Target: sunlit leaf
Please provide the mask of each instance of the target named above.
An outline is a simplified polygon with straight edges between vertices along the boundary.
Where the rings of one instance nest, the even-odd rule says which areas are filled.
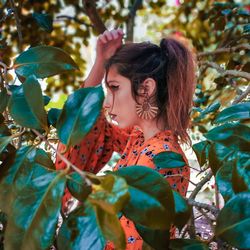
[[[0,140],[0,153],[2,153],[2,152],[9,143],[11,142],[12,138],[13,137],[7,136],[2,137],[1,135]]]
[[[112,214],[116,215],[117,213],[121,211],[121,210],[128,201],[130,197],[129,198],[128,186],[125,180],[122,178],[118,176],[112,175],[108,175],[104,176],[96,177],[100,182],[100,184],[92,184],[92,193],[89,195],[88,200],[93,204],[99,206],[105,211],[111,214]]]
[[[101,86],[91,88],[83,88],[76,91],[76,92],[69,96],[65,104],[57,122],[57,128],[58,136],[61,142],[67,146],[71,146],[80,143],[83,138],[90,130],[95,123],[100,113],[102,107],[102,103],[104,98],[104,94]]]
[[[214,122],[218,123],[222,123],[230,121],[245,119],[250,119],[250,102],[244,102],[246,103],[242,103],[230,106],[230,107],[223,110],[218,114]]]
[[[83,206],[80,206],[70,213],[68,217],[64,221],[60,229],[57,240],[57,246],[59,250],[79,250],[79,246],[83,250],[88,250],[92,249],[99,250],[103,250],[105,245],[106,241],[99,225],[97,221],[95,211],[92,205],[87,202],[85,202]]]
[[[54,75],[62,73],[66,71],[78,69],[78,67],[76,64],[68,54],[62,50],[62,49],[50,46],[36,46],[38,47],[33,47],[21,53],[16,59],[14,63],[14,67],[16,74],[25,78],[33,74],[38,78],[45,78]]]
[[[246,192],[244,193],[240,193],[236,195],[229,201],[225,205],[218,215],[217,222],[215,230],[216,236],[227,242],[231,245],[238,248],[242,249],[246,249],[250,248],[250,239],[249,235],[250,229],[250,192]]]
[[[160,169],[173,168],[184,167],[182,166],[188,165],[187,164],[183,158],[184,157],[180,154],[170,151],[165,151],[167,152],[162,152],[154,156],[153,161],[157,168]]]
[[[127,183],[129,187],[130,198],[129,202],[122,211],[125,216],[133,221],[137,224],[155,229],[169,229],[170,225],[173,221],[174,217],[174,203],[172,191],[167,181],[157,172],[147,167],[139,166],[131,166],[119,169],[112,174],[118,175],[126,179]]]

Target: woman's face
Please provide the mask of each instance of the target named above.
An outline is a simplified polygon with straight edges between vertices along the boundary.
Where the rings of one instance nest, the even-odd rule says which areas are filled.
[[[139,118],[136,113],[136,103],[132,96],[131,89],[131,81],[127,78],[120,75],[117,71],[115,66],[112,66],[109,70],[107,77],[107,95],[104,102],[104,106],[108,111],[113,121],[117,122],[120,128],[125,128],[130,126],[139,125]]]

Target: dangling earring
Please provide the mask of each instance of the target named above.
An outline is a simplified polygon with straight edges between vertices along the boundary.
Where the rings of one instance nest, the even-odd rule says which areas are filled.
[[[142,104],[136,104],[136,112],[139,117],[143,119],[149,120],[154,119],[157,115],[158,111],[158,107],[154,106],[151,102],[150,104],[150,99],[147,94]]]

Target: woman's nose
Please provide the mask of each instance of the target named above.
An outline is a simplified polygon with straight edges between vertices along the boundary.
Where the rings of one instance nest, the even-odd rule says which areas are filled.
[[[107,94],[104,100],[103,107],[104,108],[110,110],[112,105],[111,100],[112,102],[111,97],[109,94]]]

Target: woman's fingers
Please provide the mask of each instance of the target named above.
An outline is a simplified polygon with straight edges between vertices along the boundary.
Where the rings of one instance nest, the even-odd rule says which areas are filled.
[[[124,34],[122,30],[120,29],[116,29],[118,30],[113,30],[109,31],[107,30],[102,34],[99,36],[99,38],[101,41],[101,42],[105,44],[106,43],[110,41],[115,40],[122,37]]]

